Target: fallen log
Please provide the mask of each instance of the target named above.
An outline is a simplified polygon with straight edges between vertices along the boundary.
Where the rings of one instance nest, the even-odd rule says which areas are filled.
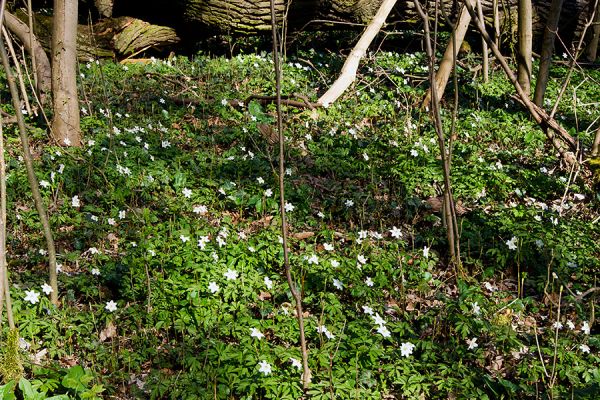
[[[199,23],[208,27],[211,34],[218,31],[229,33],[248,33],[267,32],[271,29],[270,18],[269,1],[231,0],[179,0],[178,4],[183,13],[183,19],[188,23]],[[384,0],[276,0],[276,11],[279,19],[286,13],[290,32],[307,27],[312,30],[322,29],[337,23],[350,24],[367,24],[373,19]],[[565,0],[560,22],[561,36],[568,44],[578,36],[590,14],[589,0]],[[398,0],[387,22],[396,25],[396,28],[417,28],[422,23],[412,0]],[[516,20],[518,0],[505,0],[499,3],[498,17],[501,31],[509,39],[516,31]],[[532,0],[533,13],[532,27],[535,40],[542,38],[551,0]],[[460,2],[445,1],[438,3],[438,10],[447,14],[455,24],[460,7]],[[492,18],[495,0],[481,0],[483,14],[489,17],[488,24],[493,25]],[[424,7],[431,15],[435,12],[434,0],[430,0]]]
[[[79,61],[86,61],[92,58],[113,58],[121,60],[148,49],[163,49],[177,44],[180,40],[173,28],[148,23],[139,19],[128,17],[119,17],[117,18],[105,18],[92,25],[78,25],[78,33],[77,44]],[[52,16],[34,14],[34,31],[42,47],[49,53],[51,44],[52,26]],[[15,20],[22,23],[27,17],[24,11],[17,11]]]

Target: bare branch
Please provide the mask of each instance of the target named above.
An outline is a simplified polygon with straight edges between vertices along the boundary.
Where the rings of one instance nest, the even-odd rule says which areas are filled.
[[[573,152],[576,151],[577,145],[573,137],[552,118],[549,117],[546,112],[532,102],[520,86],[517,78],[514,73],[510,68],[507,61],[498,48],[487,33],[482,21],[478,17],[475,11],[468,1],[464,1],[465,5],[482,36],[486,41],[511,82],[515,88],[518,94],[517,100],[526,107],[537,123],[541,126],[547,137],[551,142],[562,158],[570,165],[578,162]],[[556,137],[555,133],[557,133],[563,141],[567,143],[568,148],[565,148],[563,142]]]
[[[291,273],[291,267],[289,261],[288,238],[288,234],[285,205],[286,204],[284,179],[285,173],[285,145],[281,107],[281,71],[278,47],[277,25],[275,7],[275,0],[270,0],[273,47],[273,57],[275,73],[276,97],[277,126],[279,137],[279,179],[280,199],[281,227],[284,262],[284,266],[287,282],[295,302],[296,316],[299,326],[301,353],[302,351],[303,373],[302,377],[303,389],[308,389],[311,379],[311,372],[308,365],[308,353],[306,341],[303,316],[302,295],[296,286]]]
[[[380,30],[396,2],[396,0],[384,0],[375,16],[346,60],[343,67],[340,75],[334,83],[318,101],[319,104],[328,105],[336,101],[354,81],[356,77],[356,72],[359,66],[360,61],[364,56],[369,46]]]

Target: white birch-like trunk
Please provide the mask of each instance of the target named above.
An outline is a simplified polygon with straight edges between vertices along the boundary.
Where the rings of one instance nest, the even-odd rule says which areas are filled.
[[[355,80],[360,61],[364,56],[369,46],[382,27],[396,2],[396,0],[384,0],[375,16],[368,26],[358,42],[346,60],[342,68],[341,73],[332,86],[319,98],[318,103],[324,106],[331,104],[339,98]]]
[[[471,16],[463,5],[460,12],[460,16],[458,21],[455,25],[452,35],[455,37],[450,39],[441,61],[435,78],[436,92],[439,99],[441,100],[442,98],[454,65],[455,57],[463,42],[471,20]],[[423,105],[428,106],[431,100],[431,90],[429,90],[425,98]],[[476,0],[468,0],[470,5],[474,8],[476,4]]]

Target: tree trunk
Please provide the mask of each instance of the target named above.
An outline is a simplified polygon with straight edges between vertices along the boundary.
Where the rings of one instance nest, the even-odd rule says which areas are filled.
[[[548,81],[551,62],[551,58],[554,52],[554,45],[563,2],[563,0],[552,0],[550,12],[546,24],[542,46],[539,68],[534,97],[534,102],[538,107],[542,107],[545,93]]]
[[[232,1],[222,0],[190,0],[184,1],[185,7],[185,16],[188,21],[198,22],[211,27],[219,29],[225,32],[229,31],[240,32],[257,32],[261,31],[266,32],[271,30],[271,20],[270,1],[264,1],[234,0]],[[284,0],[275,0],[275,7],[277,18],[281,18],[285,10]],[[292,3],[295,7],[296,0]]]
[[[532,41],[533,37],[532,32],[532,7],[531,0],[519,0],[518,11],[518,52],[517,56],[518,64],[518,80],[519,84],[527,96],[530,96],[531,88],[530,84],[532,72]]]
[[[116,52],[125,56],[129,56],[137,52],[145,50],[151,47],[157,47],[166,46],[177,43],[179,39],[175,32],[172,28],[157,25],[153,25],[141,20],[124,17],[118,19],[114,19],[107,22],[115,22],[115,33],[111,41]]]
[[[233,0],[176,0],[184,15],[184,20],[190,23],[200,23],[207,26],[211,35],[215,30],[228,33],[238,32],[245,33],[267,32],[270,30],[269,1]],[[367,24],[373,18],[383,1],[379,0],[276,0],[276,9],[279,17],[289,7],[288,22],[291,29],[305,29],[308,23],[311,29],[333,26],[335,22]],[[561,21],[564,21],[563,33],[568,25],[575,33],[581,28],[590,12],[588,5],[589,0],[565,0]],[[399,0],[388,20],[401,26],[414,28],[420,21],[413,0]],[[532,0],[532,28],[535,40],[543,36],[543,31],[551,0]],[[517,15],[518,0],[504,0],[499,2],[498,17],[500,21],[500,29],[507,27],[512,16]],[[460,8],[456,6],[456,2],[444,1],[437,6],[448,13],[454,21]],[[483,13],[490,16],[494,14],[494,0],[482,0]],[[429,6],[430,12],[435,7]],[[433,5],[433,0],[428,2]]]
[[[78,0],[54,0],[54,15],[52,45],[52,71],[53,117],[51,135],[59,145],[70,146],[81,146],[80,118],[76,76],[77,70],[77,51],[76,47],[77,33]]]
[[[588,43],[585,51],[585,55],[588,61],[593,62],[597,59],[597,54],[600,38],[600,0],[595,1],[596,6],[594,20],[592,27],[588,35]],[[593,7],[594,2],[590,3]]]
[[[483,80],[486,84],[489,79],[489,62],[488,49],[487,42],[482,38],[481,43],[482,41],[482,71]],[[477,0],[477,9],[478,15],[481,20],[485,20],[483,10],[481,3],[481,0]]]

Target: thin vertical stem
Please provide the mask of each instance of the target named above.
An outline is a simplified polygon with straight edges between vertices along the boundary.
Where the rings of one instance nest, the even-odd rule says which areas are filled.
[[[273,53],[273,59],[275,71],[276,99],[277,127],[279,139],[279,178],[280,200],[280,208],[282,224],[281,229],[285,272],[288,284],[295,301],[296,311],[299,328],[302,357],[303,369],[302,381],[304,389],[307,389],[311,380],[311,373],[308,364],[308,352],[306,342],[303,317],[302,297],[293,279],[289,262],[288,237],[287,222],[285,206],[285,187],[284,183],[285,167],[285,138],[283,127],[281,108],[281,72],[277,33],[277,27],[275,7],[275,0],[270,1],[272,25]]]
[[[501,35],[500,28],[499,7],[498,0],[493,0],[493,4],[492,6],[493,10],[494,32],[495,40],[494,42],[498,48],[500,45],[500,33]]]
[[[563,288],[562,284],[560,287],[559,294],[556,320],[554,344],[554,351],[552,369],[549,385],[551,395],[552,393],[552,389],[555,383],[557,375],[556,374],[557,357],[558,349],[558,335],[559,327],[561,312],[561,303]]]
[[[10,55],[14,61],[14,64],[19,84],[19,88],[21,91],[23,98],[24,105],[28,115],[32,115],[32,111],[26,88],[23,74],[21,70],[19,62],[10,37],[5,27],[3,25],[2,29],[2,33],[9,51]]]
[[[51,300],[53,304],[58,305],[57,273],[56,268],[56,252],[53,237],[44,203],[40,193],[38,181],[33,166],[33,162],[28,139],[27,132],[23,116],[20,111],[20,102],[19,95],[14,76],[11,71],[8,54],[7,54],[2,36],[0,34],[0,54],[8,83],[16,116],[26,169],[31,191],[38,214],[43,227],[43,231],[46,241],[49,260],[49,283],[53,290],[51,294]],[[0,11],[0,16],[3,17],[5,0],[2,0]],[[0,25],[3,25],[3,20],[0,19]]]
[[[31,0],[27,0],[27,7],[29,30],[29,43],[31,51],[32,69],[35,90],[38,91],[39,89],[39,84],[37,76],[37,70],[36,57],[34,49],[34,26],[33,15],[32,4]]]
[[[4,303],[5,287],[4,268],[0,267],[0,326],[1,328],[2,316],[2,312]],[[0,27],[4,25],[4,13],[6,0],[0,0]],[[2,128],[3,123],[0,114],[0,136],[3,139]],[[4,168],[2,168],[2,174],[6,174]],[[5,179],[2,179],[2,181],[5,185]],[[4,152],[2,151],[2,157],[4,156]],[[2,141],[2,149],[3,151],[3,140]]]
[[[577,59],[581,54],[583,46],[587,31],[592,24],[593,24],[596,17],[596,6],[594,6],[593,10],[580,35],[576,50],[571,56],[569,64],[569,69],[567,75],[563,79],[563,83],[554,104],[549,116],[551,118],[553,118],[559,107],[560,101],[566,90],[570,82],[571,77],[575,67],[577,64]],[[598,0],[596,0],[596,4],[600,4]]]
[[[483,83],[487,83],[489,79],[489,54],[487,43],[482,37],[482,55],[483,59],[482,61],[482,65]],[[483,21],[484,19],[483,9],[482,7],[481,0],[477,0],[477,10],[479,18]]]
[[[4,300],[6,307],[8,324],[10,329],[14,330],[15,326],[12,308],[6,256],[6,222],[7,218],[6,203],[6,173],[4,153],[3,123],[0,116],[0,280],[1,278],[0,288],[4,291],[0,296],[0,316],[1,314],[1,306]]]
[[[443,128],[440,111],[440,103],[436,85],[435,74],[435,65],[434,61],[435,55],[434,51],[432,47],[429,23],[429,18],[420,4],[419,0],[414,1],[415,6],[424,23],[424,35],[426,51],[429,61],[429,77],[431,84],[431,109],[435,130],[438,137],[438,141],[441,157],[444,180],[444,213],[446,216],[446,230],[451,262],[458,263],[460,262],[458,255],[458,231],[456,223],[455,208],[451,189],[450,174],[450,157],[446,150]]]
[[[595,138],[592,146],[591,155],[592,157],[596,157],[600,156],[600,126],[595,133]]]

